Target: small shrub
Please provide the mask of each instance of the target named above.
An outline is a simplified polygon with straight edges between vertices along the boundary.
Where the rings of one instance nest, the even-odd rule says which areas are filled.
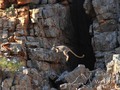
[[[10,4],[12,5],[8,8],[5,9],[7,10],[5,10],[7,15],[10,15],[15,16],[15,9],[14,4]]]
[[[6,70],[12,72],[18,71],[23,65],[23,62],[21,62],[15,59],[11,60],[6,58],[7,57],[0,57],[0,66],[2,70]]]

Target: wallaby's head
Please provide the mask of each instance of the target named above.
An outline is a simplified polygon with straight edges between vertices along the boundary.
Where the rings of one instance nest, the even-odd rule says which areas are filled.
[[[51,50],[55,50],[55,45],[54,43],[51,49]]]

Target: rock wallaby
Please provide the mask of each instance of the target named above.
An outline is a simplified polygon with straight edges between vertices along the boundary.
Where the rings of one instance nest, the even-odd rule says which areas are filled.
[[[62,52],[66,57],[66,61],[68,61],[69,57],[68,52],[70,52],[78,58],[84,58],[85,57],[84,53],[82,56],[79,56],[72,51],[71,49],[64,45],[61,45],[57,46],[53,45],[53,48],[52,46],[51,50],[55,50],[58,54],[58,52]]]

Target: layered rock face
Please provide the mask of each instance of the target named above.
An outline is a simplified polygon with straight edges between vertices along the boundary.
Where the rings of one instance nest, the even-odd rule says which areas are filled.
[[[92,27],[92,31],[94,32],[93,42],[92,42],[96,57],[97,61],[96,66],[97,69],[99,67],[100,63],[103,64],[105,63],[106,65],[111,59],[112,61],[112,59],[111,55],[115,53],[119,53],[119,45],[120,47],[119,38],[119,7],[120,9],[119,4],[120,2],[116,0],[117,1],[111,0],[101,0],[103,1],[96,0],[92,0],[91,4],[92,4],[93,7],[96,14],[96,18],[95,18],[91,27]],[[104,68],[104,66],[100,67],[103,68]]]
[[[70,11],[68,2],[72,4],[72,1],[63,0],[59,1],[55,0],[0,0],[0,8],[5,10],[0,10],[0,46],[1,44],[0,51],[0,56],[3,56],[7,58],[7,60],[14,60],[15,62],[20,61],[24,62],[24,67],[21,67],[22,71],[18,71],[11,75],[11,71],[5,70],[3,74],[0,79],[1,90],[58,90],[58,86],[60,90],[111,90],[116,89],[114,90],[119,90],[119,70],[120,56],[118,55],[120,51],[119,49],[120,41],[119,20],[120,16],[119,11],[119,0],[85,0],[83,7],[85,8],[87,14],[93,16],[93,23],[90,27],[90,32],[93,36],[92,40],[92,44],[95,52],[96,60],[96,67],[95,65],[96,70],[91,71],[83,65],[78,65],[74,70],[70,72],[66,71],[66,65],[65,56],[61,53],[57,53],[51,50],[53,45],[70,44],[71,34],[72,36],[73,29],[70,18],[69,10]],[[112,55],[118,53],[118,54],[113,56]],[[14,6],[10,5],[14,3]],[[100,68],[105,70],[98,69]]]
[[[52,86],[51,88],[49,81],[49,77],[52,73],[59,74],[64,71],[65,67],[66,69],[65,62],[65,58],[62,53],[58,54],[55,52],[51,50],[52,46],[55,45],[59,45],[64,43],[68,43],[68,39],[64,37],[63,30],[64,32],[67,25],[67,21],[69,13],[69,7],[65,6],[61,5],[63,4],[56,3],[56,1],[52,0],[46,1],[48,0],[42,0],[41,4],[35,3],[34,1],[33,5],[24,5],[24,4],[30,3],[26,1],[24,3],[22,0],[18,0],[18,8],[16,8],[12,6],[5,10],[1,10],[0,15],[0,33],[1,52],[1,56],[3,56],[10,60],[14,59],[16,62],[20,61],[24,62],[24,67],[20,67],[23,68],[23,73],[19,72],[11,76],[11,75],[5,73],[1,80],[2,87],[0,88],[3,90],[51,90]],[[6,5],[4,0],[3,0],[2,5]],[[35,7],[33,6],[38,6],[35,8],[31,8],[30,10],[30,7]],[[9,71],[5,70],[5,72],[7,72],[12,73]],[[6,8],[2,6],[1,6],[0,8]],[[55,3],[56,4],[51,4],[51,3]],[[23,5],[25,6],[19,6]],[[39,5],[34,5],[37,4]]]

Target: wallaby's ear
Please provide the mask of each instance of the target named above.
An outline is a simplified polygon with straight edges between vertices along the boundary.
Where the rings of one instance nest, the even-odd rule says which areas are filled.
[[[55,44],[53,44],[53,47],[55,47]]]
[[[55,48],[55,44],[53,44],[51,50],[54,50]]]

